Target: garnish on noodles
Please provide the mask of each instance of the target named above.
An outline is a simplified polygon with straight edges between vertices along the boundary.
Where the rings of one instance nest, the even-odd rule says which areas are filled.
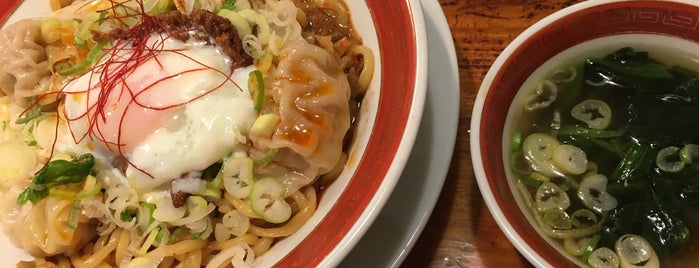
[[[55,10],[45,17],[21,20],[0,30],[0,132],[0,219],[6,236],[37,259],[28,265],[54,264],[61,266],[90,267],[101,266],[166,267],[178,265],[199,267],[249,266],[278,241],[296,232],[315,211],[319,191],[332,182],[347,161],[346,149],[361,99],[373,74],[373,55],[353,29],[345,3],[336,0],[79,0],[75,1],[50,1]]]

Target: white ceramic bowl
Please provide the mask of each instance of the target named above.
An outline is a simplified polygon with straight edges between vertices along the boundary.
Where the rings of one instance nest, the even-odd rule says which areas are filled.
[[[391,193],[402,172],[411,151],[420,123],[425,99],[427,80],[427,38],[422,10],[419,0],[402,0],[394,1],[372,0],[362,1],[346,0],[355,28],[363,38],[363,43],[375,52],[376,63],[373,81],[363,100],[356,132],[349,153],[350,157],[345,169],[337,180],[322,193],[316,212],[298,232],[282,240],[256,261],[256,265],[263,267],[273,266],[286,267],[332,267],[337,265],[360,239],[378,214]],[[49,12],[48,0],[2,0],[0,4],[0,21],[8,24],[22,18],[40,16]],[[0,236],[1,266],[14,266],[19,259],[30,259],[28,255],[10,244],[4,236]]]
[[[484,79],[476,98],[471,120],[471,151],[475,173],[479,187],[487,205],[497,223],[514,246],[533,264],[539,267],[576,267],[585,265],[579,260],[567,254],[540,231],[515,188],[510,169],[506,167],[513,122],[517,120],[512,103],[522,103],[524,89],[529,89],[549,71],[560,64],[578,61],[590,56],[603,56],[627,45],[635,49],[665,53],[667,57],[699,59],[699,6],[696,1],[623,1],[593,0],[580,3],[559,11],[534,24],[514,40],[498,57]]]

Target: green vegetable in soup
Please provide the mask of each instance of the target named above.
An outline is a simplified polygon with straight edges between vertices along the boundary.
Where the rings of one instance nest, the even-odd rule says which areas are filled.
[[[546,234],[567,243],[571,249],[574,241],[595,237],[595,245],[588,245],[584,254],[575,253],[584,261],[598,262],[602,258],[618,254],[621,262],[628,261],[628,252],[618,252],[620,241],[643,241],[652,247],[652,253],[665,258],[685,247],[691,238],[690,230],[699,228],[686,217],[699,212],[699,109],[699,74],[685,67],[668,66],[652,58],[648,52],[622,48],[606,56],[589,58],[578,64],[554,69],[539,83],[557,89],[557,96],[535,110],[523,108],[525,121],[533,124],[515,130],[517,143],[513,143],[512,155],[525,155],[531,167],[516,169],[522,194],[528,194],[530,209]],[[553,172],[545,167],[553,167]]]

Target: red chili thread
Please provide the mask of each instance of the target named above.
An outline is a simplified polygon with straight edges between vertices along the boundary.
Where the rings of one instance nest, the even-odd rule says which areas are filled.
[[[105,144],[111,150],[114,145],[118,153],[123,156],[121,137],[126,112],[134,105],[147,109],[164,110],[182,106],[199,99],[222,87],[225,83],[230,81],[242,92],[242,88],[230,78],[236,66],[232,66],[229,74],[206,65],[195,59],[184,54],[177,50],[164,50],[164,41],[179,34],[203,31],[195,27],[173,31],[145,12],[141,0],[135,0],[138,4],[138,9],[111,1],[112,7],[98,12],[111,12],[105,17],[105,21],[111,20],[122,26],[127,26],[126,18],[137,18],[141,20],[133,27],[115,31],[111,33],[95,33],[95,36],[111,37],[113,42],[111,47],[107,48],[103,56],[89,71],[89,81],[88,88],[83,91],[71,92],[65,92],[65,86],[80,76],[72,77],[60,91],[41,95],[35,103],[23,112],[24,114],[38,104],[40,99],[55,95],[58,102],[63,94],[85,94],[86,102],[88,106],[85,113],[70,119],[64,109],[64,116],[69,122],[87,118],[88,126],[88,131],[78,137],[69,125],[70,133],[74,141],[78,143],[88,137],[93,140],[97,140]],[[155,107],[139,102],[138,96],[161,82],[186,73],[201,71],[212,70],[225,76],[224,81],[212,88],[189,100],[161,107]],[[163,66],[156,57],[160,52],[172,52],[198,63],[202,68],[193,69],[162,78],[147,86],[142,91],[135,93],[126,83],[126,78],[135,72],[138,67],[148,60],[155,60],[162,69]],[[120,90],[119,99],[125,94],[129,94],[131,99],[121,115],[116,142],[109,142],[99,124],[99,119],[105,124],[106,118],[105,107],[112,90]],[[54,141],[52,145],[50,157],[53,155],[58,138],[58,119],[57,121]],[[94,94],[94,88],[101,88],[95,103],[90,105],[90,101]],[[129,165],[151,177],[149,173],[135,165],[125,157]],[[155,40],[151,47],[147,44],[151,36],[158,36],[161,40]],[[122,15],[118,14],[117,7],[130,11]],[[153,34],[165,28],[165,33]],[[93,84],[94,78],[98,81]]]

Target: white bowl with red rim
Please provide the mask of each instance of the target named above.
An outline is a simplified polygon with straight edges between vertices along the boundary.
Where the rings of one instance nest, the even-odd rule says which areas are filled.
[[[266,267],[272,266],[285,267],[332,267],[337,265],[349,252],[370,226],[390,195],[402,172],[415,140],[422,115],[427,85],[427,38],[420,0],[404,0],[392,1],[374,0],[360,1],[346,0],[354,25],[365,45],[373,50],[376,62],[373,80],[363,100],[356,132],[349,151],[350,157],[345,169],[337,180],[321,193],[316,213],[310,219],[299,231],[276,244],[266,253],[256,260],[255,266]],[[0,4],[0,25],[5,25],[23,18],[41,16],[50,12],[48,0],[2,0]],[[13,266],[21,259],[31,259],[27,254],[13,246],[0,232],[0,249],[3,253],[0,266]]]
[[[628,0],[624,1],[590,0],[565,8],[537,22],[512,41],[495,61],[486,75],[475,100],[471,124],[471,153],[477,182],[486,204],[499,226],[514,246],[534,265],[540,267],[578,267],[587,265],[567,254],[563,249],[540,232],[519,195],[506,163],[513,131],[510,126],[514,119],[512,103],[520,103],[524,90],[530,88],[549,71],[560,64],[578,61],[590,56],[602,56],[622,47],[626,47],[653,52],[670,52],[670,57],[680,57],[699,58],[699,2],[686,0],[666,1]]]

